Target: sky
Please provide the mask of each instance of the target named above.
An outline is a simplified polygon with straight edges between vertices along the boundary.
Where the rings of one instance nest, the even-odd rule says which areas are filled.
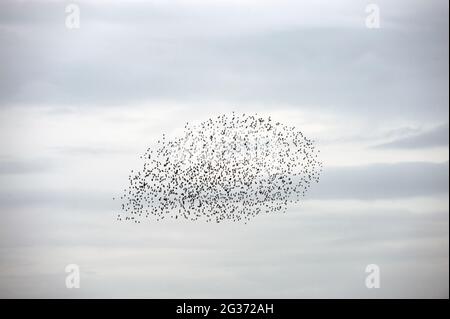
[[[449,55],[448,42],[449,6],[447,1],[387,0],[293,1],[284,0],[72,1],[42,0],[33,1],[5,0],[0,5],[0,298],[449,298]],[[299,205],[290,206],[284,215],[260,215],[247,224],[225,223],[214,225],[201,222],[148,222],[137,225],[117,222],[118,204],[111,199],[127,187],[130,170],[142,168],[139,157],[163,135],[179,137],[186,122],[199,123],[216,115],[234,112],[259,114],[298,128],[319,147],[324,168],[320,183],[315,185]],[[368,289],[365,284],[368,264],[378,264],[380,271],[380,289]],[[66,26],[66,5],[74,2],[80,10],[80,28],[71,29]],[[68,289],[65,284],[67,264],[80,266],[80,288]],[[373,2],[380,10],[380,28],[368,28],[366,6]]]

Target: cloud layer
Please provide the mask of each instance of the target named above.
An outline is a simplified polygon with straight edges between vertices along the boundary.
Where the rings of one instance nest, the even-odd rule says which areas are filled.
[[[357,298],[426,297],[448,298],[448,182],[449,178],[448,113],[448,1],[379,1],[382,29],[365,28],[365,3],[358,1],[213,1],[77,1],[81,11],[81,29],[69,30],[64,26],[66,1],[6,1],[0,3],[0,215],[0,297],[152,297],[209,298],[214,297]],[[142,169],[139,157],[164,134],[177,137],[187,121],[194,124],[230,112],[257,113],[297,128],[313,139],[321,151],[324,169],[321,181],[300,206],[291,207],[284,215],[260,215],[247,225],[169,222],[126,225],[114,222],[118,210],[111,198],[122,193],[131,169]],[[80,290],[64,288],[65,265],[79,263],[82,273]],[[380,265],[382,289],[369,290],[364,286],[366,264]]]

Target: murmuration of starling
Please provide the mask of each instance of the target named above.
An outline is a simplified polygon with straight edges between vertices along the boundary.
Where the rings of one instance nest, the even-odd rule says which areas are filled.
[[[156,221],[182,219],[193,221],[203,220],[207,222],[218,223],[225,221],[246,222],[263,213],[284,213],[290,203],[298,203],[305,195],[313,183],[319,182],[322,166],[318,156],[320,152],[313,142],[296,129],[257,115],[237,114],[233,113],[212,118],[197,125],[186,124],[183,136],[169,140],[164,136],[141,157],[144,161],[142,169],[138,171],[131,171],[128,187],[120,197],[121,211],[117,216],[117,220],[138,223],[145,219],[152,219]]]

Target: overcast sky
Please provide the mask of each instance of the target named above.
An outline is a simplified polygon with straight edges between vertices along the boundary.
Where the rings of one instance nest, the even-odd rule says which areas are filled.
[[[449,117],[448,1],[420,0],[372,1],[380,7],[381,27],[373,30],[365,26],[367,1],[208,0],[164,1],[72,1],[80,7],[80,29],[68,29],[65,24],[67,1],[48,0],[30,1],[8,0],[0,2],[0,297],[113,297],[176,298],[227,297],[306,298],[449,297]],[[140,169],[139,157],[163,135],[178,136],[187,121],[198,122],[229,111],[258,113],[296,127],[318,143],[325,168],[321,180],[299,206],[290,206],[285,215],[262,215],[247,224],[222,223],[150,222],[137,225],[116,222],[117,204],[111,199],[125,189],[130,169]],[[74,262],[81,268],[81,289],[66,289],[64,267]],[[365,266],[376,263],[381,269],[381,289],[365,288]]]

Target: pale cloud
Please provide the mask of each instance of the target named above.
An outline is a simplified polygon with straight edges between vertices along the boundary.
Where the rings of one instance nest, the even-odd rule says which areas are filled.
[[[0,8],[0,207],[2,218],[0,230],[0,297],[181,297],[185,298],[238,297],[333,298],[448,297],[448,181],[449,177],[448,116],[448,3],[444,1],[379,1],[383,28],[376,30],[365,29],[365,1],[205,1],[77,1],[81,9],[81,29],[69,32],[64,25],[64,1],[1,1]],[[129,170],[142,168],[138,157],[165,133],[169,138],[179,136],[186,122],[198,122],[231,111],[269,116],[303,131],[321,150],[324,170],[321,182],[313,187],[302,205],[290,207],[285,215],[261,215],[250,224],[146,223],[138,226],[115,222],[117,203],[111,199],[126,187]],[[64,266],[72,262],[81,265],[83,289],[70,291],[64,287]],[[365,265],[378,262],[382,270],[383,289],[375,291],[364,288]]]
[[[381,148],[390,148],[411,149],[418,148],[441,147],[448,147],[449,143],[449,127],[448,123],[417,134],[412,134],[408,136],[400,138],[399,139],[375,146]]]

